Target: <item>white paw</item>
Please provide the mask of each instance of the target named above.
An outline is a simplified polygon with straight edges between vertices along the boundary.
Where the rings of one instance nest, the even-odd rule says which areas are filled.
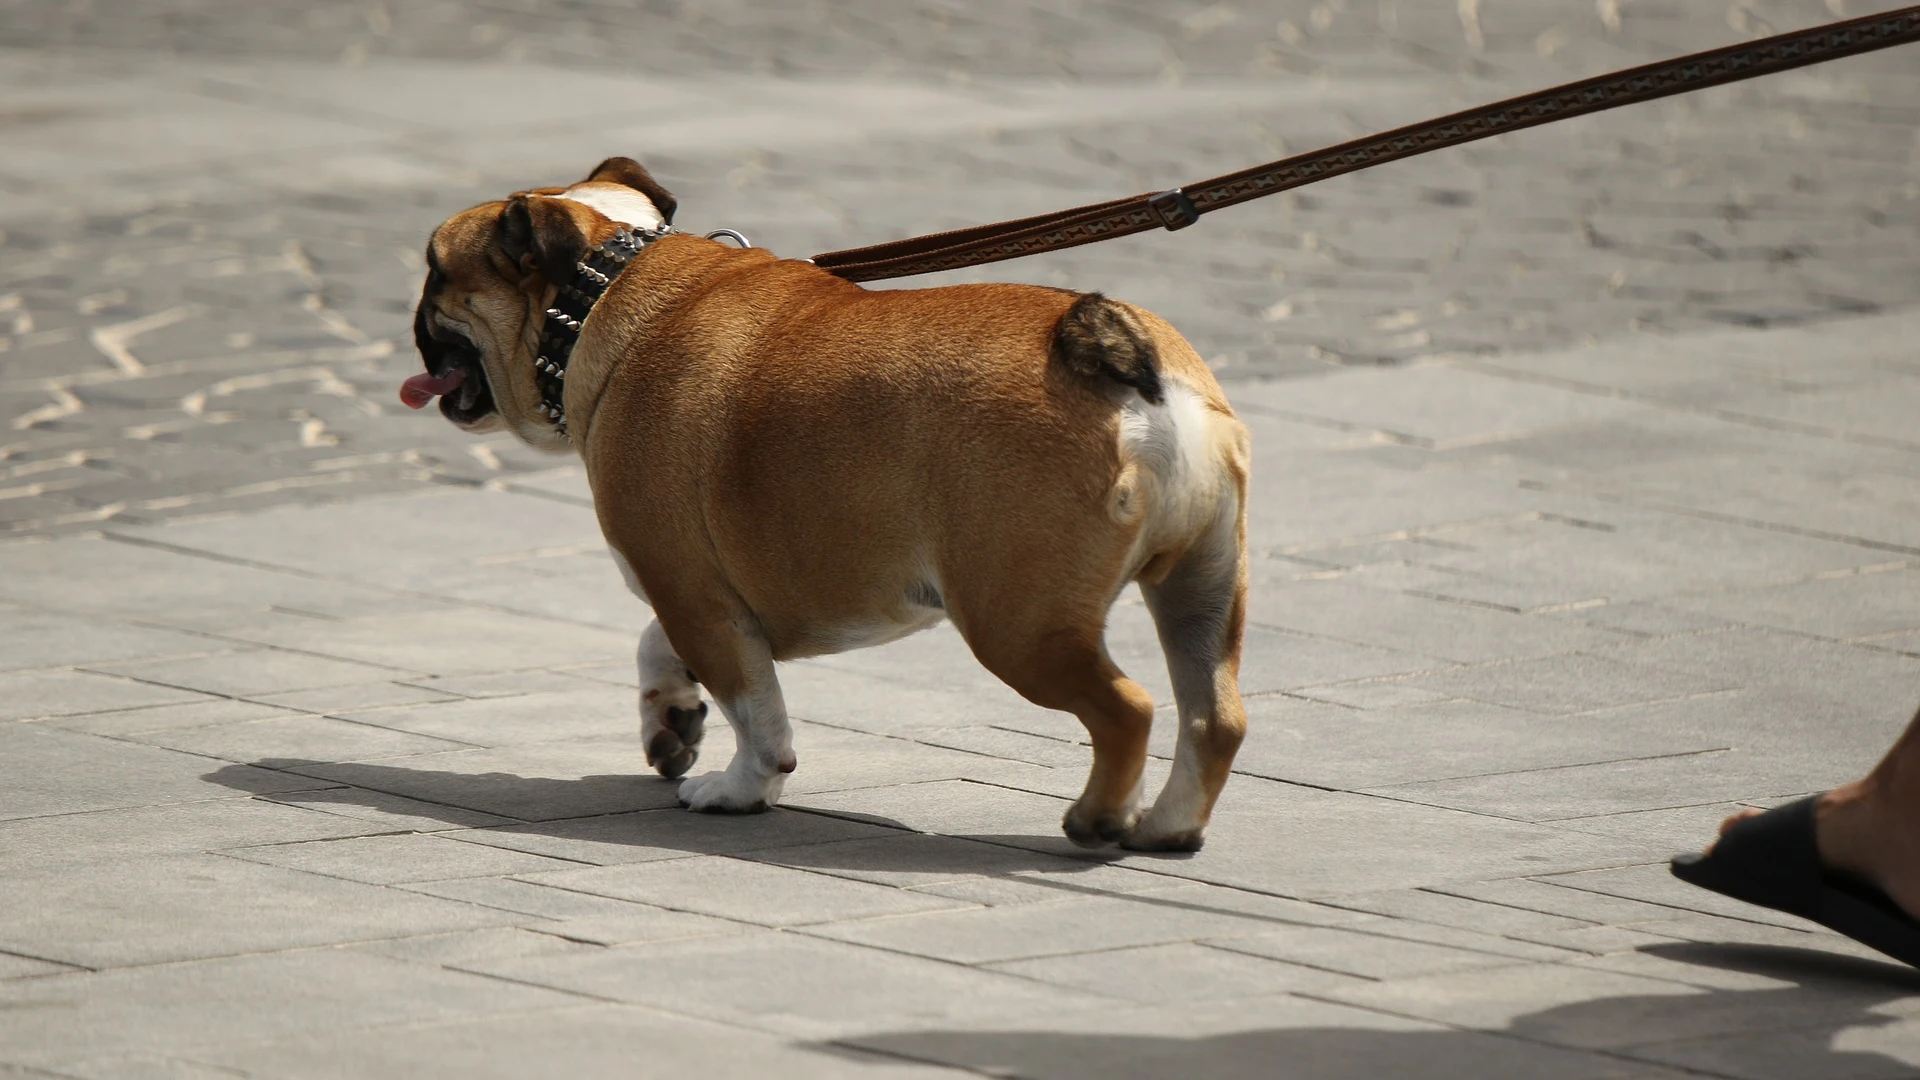
[[[1120,838],[1122,848],[1139,851],[1189,852],[1200,850],[1204,842],[1204,823],[1196,820],[1196,815],[1184,808],[1173,809],[1157,804]]]
[[[745,770],[730,770],[710,773],[684,780],[679,788],[678,797],[681,804],[697,812],[710,813],[757,813],[766,811],[777,802],[786,777],[779,773],[764,778]]]

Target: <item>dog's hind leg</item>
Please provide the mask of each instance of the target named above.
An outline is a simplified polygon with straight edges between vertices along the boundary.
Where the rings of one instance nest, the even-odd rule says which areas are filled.
[[[681,803],[698,812],[749,813],[765,811],[778,800],[787,775],[796,767],[791,728],[767,641],[756,632],[745,629],[737,619],[727,619],[688,626],[677,638],[681,655],[695,672],[733,729],[737,749],[726,770],[683,780],[678,795]]]
[[[1237,682],[1246,608],[1247,582],[1243,498],[1227,497],[1215,526],[1158,581],[1141,583],[1169,665],[1179,719],[1172,774],[1150,809],[1121,841],[1124,847],[1141,850],[1192,851],[1202,846],[1204,828],[1229,773],[1247,726]]]
[[[648,764],[662,776],[672,780],[685,774],[697,758],[708,708],[702,699],[694,674],[675,652],[658,620],[652,621],[642,633],[637,653],[640,694],[641,737]]]
[[[1090,734],[1094,760],[1084,792],[1063,817],[1063,830],[1077,845],[1094,846],[1119,839],[1132,828],[1138,814],[1139,795],[1153,713],[1151,694],[1119,670],[1106,653],[1102,627],[1096,620],[1092,625],[1054,626],[1031,636],[1003,637],[988,629],[989,640],[968,639],[981,663],[1034,704],[1075,714]]]

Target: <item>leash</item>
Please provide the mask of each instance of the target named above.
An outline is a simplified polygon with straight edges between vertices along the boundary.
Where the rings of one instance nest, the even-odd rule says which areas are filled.
[[[1515,130],[1920,41],[1920,5],[1853,19],[1662,61],[1559,86],[1284,159],[1186,186],[1030,217],[816,255],[811,262],[851,281],[884,280],[968,267],[1087,244],[1160,227],[1173,231],[1192,225],[1203,214],[1321,180]]]

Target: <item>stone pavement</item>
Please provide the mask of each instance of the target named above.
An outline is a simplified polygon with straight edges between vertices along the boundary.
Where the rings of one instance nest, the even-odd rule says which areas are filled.
[[[674,807],[675,784],[643,774],[631,650],[645,616],[605,554],[576,466],[478,488],[364,498],[0,546],[0,1004],[0,1058],[28,1077],[714,1075],[1125,1077],[1899,1077],[1920,1069],[1920,978],[1834,936],[1673,882],[1663,859],[1700,841],[1724,813],[1831,786],[1870,764],[1920,696],[1920,455],[1909,419],[1920,399],[1919,319],[1903,314],[1799,330],[1749,331],[1241,384],[1232,393],[1255,434],[1257,576],[1243,678],[1253,726],[1204,851],[1192,858],[1083,853],[1057,833],[1089,758],[1076,723],[1027,705],[980,670],[950,629],[782,669],[802,764],[780,809],[754,818],[701,817]],[[1165,702],[1168,688],[1143,607],[1129,595],[1112,620],[1112,651]]]
[[[0,1075],[79,1077],[670,1075],[1137,1077],[1904,1077],[1920,1069],[1920,978],[1815,928],[1678,885],[1663,866],[1733,809],[1816,791],[1865,769],[1920,701],[1920,224],[1915,59],[1891,54],[1521,136],[1326,185],[1188,229],[979,274],[1096,287],[1155,306],[1203,346],[1255,434],[1255,585],[1244,678],[1254,725],[1204,851],[1190,858],[1083,853],[1057,834],[1089,754],[1073,720],[1030,707],[983,674],[945,627],[882,648],[783,667],[802,763],[779,810],[739,820],[688,815],[640,760],[631,650],[645,615],[605,556],[578,469],[392,407],[424,234],[445,212],[520,184],[567,179],[609,152],[638,152],[684,197],[690,227],[732,226],[793,255],[1148,188],[1592,70],[1832,16],[1826,4],[1737,4],[1707,17],[1657,2],[961,5],[569,4],[544,21],[510,6],[0,2],[0,418],[0,823]],[[1114,611],[1110,648],[1165,703],[1168,687],[1144,610],[1131,595]]]
[[[450,212],[523,186],[570,181],[611,152],[639,156],[680,196],[687,227],[732,227],[794,256],[1156,189],[1588,74],[1896,3],[1853,0],[1741,0],[1708,12],[1689,0],[1273,0],[1208,4],[1190,0],[725,2],[387,5],[371,0],[0,0],[0,536],[46,534],[511,476],[551,464],[505,441],[475,442],[395,409],[392,385],[415,365],[406,337],[426,233]],[[1794,325],[1907,307],[1920,292],[1920,65],[1909,48],[1499,138],[1249,204],[1179,234],[1144,236],[960,275],[1098,288],[1168,313],[1232,382],[1740,326]]]

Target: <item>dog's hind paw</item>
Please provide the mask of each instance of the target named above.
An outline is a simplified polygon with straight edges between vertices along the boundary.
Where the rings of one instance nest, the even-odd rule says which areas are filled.
[[[697,702],[695,707],[687,708],[669,705],[661,712],[662,723],[642,725],[653,730],[646,734],[644,747],[648,763],[663,777],[673,780],[683,776],[697,759],[699,746],[704,735],[704,718],[709,710],[705,702]]]
[[[766,812],[777,800],[785,778],[782,774],[763,780],[730,770],[709,773],[683,781],[677,796],[681,805],[697,812],[742,814]]]
[[[1155,820],[1155,816],[1150,813],[1119,839],[1120,846],[1129,850],[1147,852],[1197,852],[1204,844],[1204,827],[1187,824],[1170,825]]]

